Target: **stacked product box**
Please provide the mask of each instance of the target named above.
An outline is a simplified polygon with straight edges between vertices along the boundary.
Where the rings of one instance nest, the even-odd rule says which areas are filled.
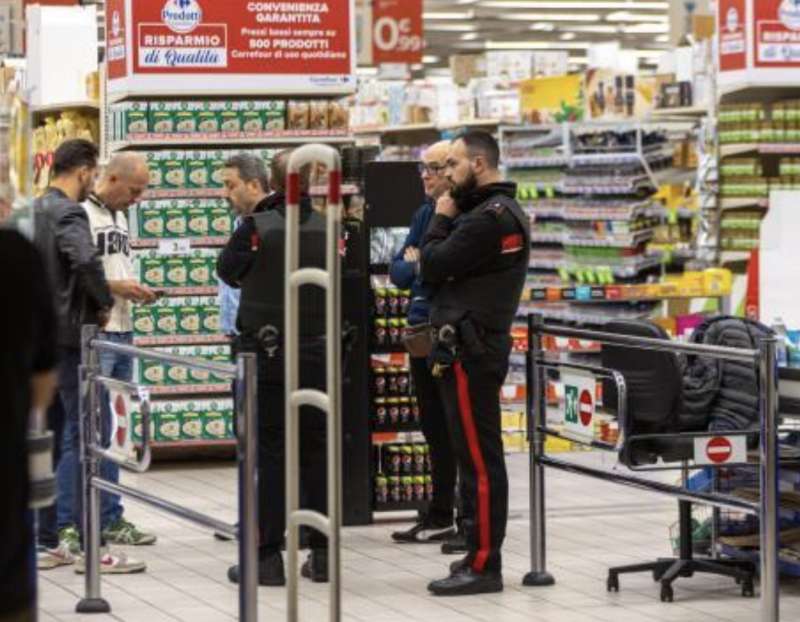
[[[136,361],[134,375],[137,383],[148,386],[174,386],[220,384],[230,382],[227,378],[206,370],[192,369],[182,365],[166,363],[159,361],[141,359]],[[231,352],[229,345],[191,345],[160,348],[156,350],[183,356],[217,362],[230,362]]]
[[[214,441],[234,439],[233,425],[234,415],[232,398],[223,397],[210,399],[199,399],[152,402],[150,406],[151,414],[151,426],[150,431],[151,439],[156,442],[201,441]],[[140,410],[132,413],[133,433],[133,442],[142,442],[142,418]]]
[[[150,251],[140,251],[135,254],[134,268],[141,282],[150,287],[159,289],[168,288],[190,288],[217,286],[216,265],[218,251],[214,249],[193,249],[189,253],[178,255],[166,255],[154,250]]]
[[[406,503],[416,503],[428,501],[432,498],[433,488],[431,476],[431,466],[429,448],[425,443],[392,443],[382,445],[379,449],[380,457],[378,461],[379,471],[375,477],[375,501],[378,506],[389,504]]]
[[[123,140],[142,135],[178,135],[195,134],[254,135],[298,131],[345,132],[350,122],[346,106],[342,102],[323,100],[276,100],[220,101],[131,101],[110,105],[109,124],[111,140]]]
[[[222,173],[225,161],[234,154],[245,152],[258,156],[268,164],[279,150],[275,149],[210,150],[184,149],[164,149],[145,152],[150,167],[150,180],[149,187],[150,191],[167,190],[217,190],[223,187]]]
[[[215,296],[192,296],[187,297],[162,299],[155,304],[135,307],[133,320],[135,336],[140,337],[186,337],[198,335],[217,335],[220,329],[219,306]]]
[[[199,237],[208,237],[227,238],[232,234],[234,217],[225,200],[220,198],[199,198],[197,199],[171,199],[143,201],[132,209],[130,215],[130,224],[135,238],[141,240],[152,240],[168,238]]]

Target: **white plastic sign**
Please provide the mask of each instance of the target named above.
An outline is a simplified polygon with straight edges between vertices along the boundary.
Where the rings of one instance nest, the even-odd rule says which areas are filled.
[[[700,436],[694,439],[694,462],[699,465],[724,465],[747,462],[747,446],[746,437],[742,435],[732,436]]]
[[[592,374],[573,370],[564,370],[561,374],[564,390],[563,413],[563,431],[564,435],[584,442],[593,440],[594,435],[594,418],[596,406],[595,399],[596,380]]]

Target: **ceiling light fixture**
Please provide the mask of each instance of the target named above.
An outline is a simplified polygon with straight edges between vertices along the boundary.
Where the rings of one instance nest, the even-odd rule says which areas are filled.
[[[665,11],[669,10],[669,2],[646,2],[614,1],[601,2],[581,1],[565,1],[561,2],[555,1],[537,1],[517,2],[509,0],[480,0],[478,4],[483,7],[492,8],[533,9],[567,9],[590,10],[617,9],[656,10]]]
[[[575,39],[577,35],[573,32],[563,32],[559,37],[560,40],[565,41],[570,41]]]
[[[516,13],[500,14],[495,17],[498,19],[512,21],[546,21],[569,22],[592,22],[600,20],[600,14],[568,14],[546,13],[537,13],[524,12],[520,13]]]
[[[669,21],[667,15],[661,15],[641,13],[634,13],[630,11],[618,11],[607,14],[604,20],[611,22],[651,22],[668,23]]]
[[[433,23],[424,25],[425,31],[457,32],[471,32],[477,30],[477,25],[468,23],[464,24],[438,23]]]
[[[531,41],[486,41],[484,45],[484,49],[491,50],[567,50],[569,49],[578,50],[588,49],[593,44],[588,42],[553,42]]]
[[[474,11],[458,12],[437,12],[423,12],[423,19],[428,20],[469,20],[474,18]]]
[[[441,57],[433,55],[424,55],[422,58],[422,62],[425,64],[433,64],[437,63],[441,61]]]

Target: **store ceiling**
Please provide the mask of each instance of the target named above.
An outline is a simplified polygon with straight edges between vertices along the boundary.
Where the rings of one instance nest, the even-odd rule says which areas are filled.
[[[585,63],[586,49],[590,44],[619,41],[624,49],[636,50],[643,66],[654,65],[661,52],[669,47],[670,22],[669,17],[670,1],[632,0],[424,0],[424,19],[426,46],[425,61],[426,67],[447,66],[449,54],[496,50],[567,50],[576,68]]]

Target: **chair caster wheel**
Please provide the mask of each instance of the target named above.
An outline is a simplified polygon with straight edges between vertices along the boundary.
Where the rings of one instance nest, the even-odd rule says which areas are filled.
[[[749,579],[741,582],[741,593],[743,597],[750,598],[754,597],[755,595],[754,585],[752,579]]]
[[[674,594],[672,587],[668,584],[662,582],[660,597],[661,602],[673,602]]]
[[[619,592],[619,581],[617,575],[610,575],[607,579],[607,592]]]

